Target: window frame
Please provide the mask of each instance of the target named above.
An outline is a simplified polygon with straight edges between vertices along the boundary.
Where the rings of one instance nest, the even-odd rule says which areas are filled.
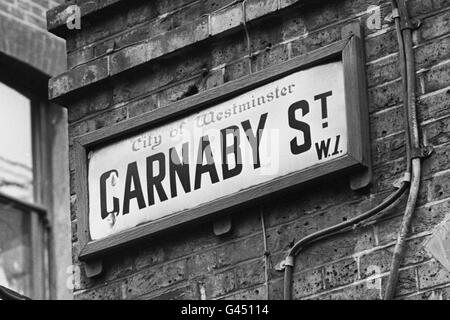
[[[48,257],[49,251],[48,231],[49,227],[50,214],[48,206],[48,198],[44,191],[43,182],[48,175],[48,171],[45,165],[46,143],[43,143],[46,134],[43,113],[45,105],[41,98],[33,94],[22,88],[18,88],[2,81],[2,84],[17,92],[30,100],[31,147],[33,186],[33,202],[27,201],[0,192],[0,199],[23,211],[26,214],[30,215],[30,232],[31,254],[30,258],[31,264],[31,291],[30,298],[39,300],[47,298],[49,294]]]

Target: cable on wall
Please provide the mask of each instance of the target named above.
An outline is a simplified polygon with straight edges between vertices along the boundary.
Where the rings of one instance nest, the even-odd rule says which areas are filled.
[[[392,4],[394,13],[399,12],[394,17],[396,24],[396,29],[399,46],[400,57],[403,73],[404,83],[406,83],[404,104],[407,116],[409,138],[410,144],[410,157],[408,165],[412,166],[412,181],[405,210],[396,243],[392,260],[384,299],[389,300],[394,298],[398,281],[399,269],[404,257],[406,249],[406,238],[411,227],[412,219],[416,204],[420,187],[421,173],[421,158],[428,155],[432,149],[423,148],[420,144],[416,102],[416,79],[414,55],[412,36],[413,25],[409,17],[405,0],[392,0]]]
[[[270,253],[268,249],[266,230],[263,210],[261,208],[260,212],[260,216],[262,229],[263,236],[264,250],[265,270],[265,288],[266,300],[269,300],[269,279],[270,261],[269,256],[270,258]]]
[[[249,71],[251,75],[253,72],[252,62],[253,56],[251,48],[251,42],[247,25],[246,21],[247,21],[246,15],[246,11],[245,7],[246,3],[246,0],[242,1],[243,23],[243,26],[244,28],[247,45],[248,54],[249,60]]]
[[[407,10],[405,0],[392,0],[393,16],[395,20],[399,44],[400,66],[404,86],[403,100],[405,119],[406,166],[406,170],[397,190],[376,207],[352,219],[311,234],[298,241],[290,250],[286,258],[281,264],[284,269],[284,299],[289,301],[292,297],[292,280],[295,257],[303,250],[315,242],[355,229],[362,223],[379,216],[402,196],[409,187],[408,199],[401,227],[396,244],[386,291],[385,299],[392,299],[395,295],[395,291],[398,280],[398,273],[405,251],[405,240],[410,228],[412,217],[415,207],[420,186],[421,158],[426,157],[432,152],[432,148],[421,148],[419,141],[419,133],[416,106],[414,55],[412,43],[412,27]]]

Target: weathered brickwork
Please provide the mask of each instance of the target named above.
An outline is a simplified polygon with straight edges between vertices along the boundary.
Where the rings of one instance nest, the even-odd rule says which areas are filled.
[[[84,264],[78,261],[77,218],[77,195],[74,188],[73,150],[71,150],[71,175],[74,263],[80,267],[76,279],[76,299],[262,299],[266,297],[263,236],[261,218],[264,214],[270,260],[268,295],[270,299],[282,299],[283,274],[273,268],[285,257],[290,246],[305,235],[351,218],[381,202],[393,189],[392,185],[405,170],[405,151],[402,103],[402,88],[394,27],[390,19],[390,0],[343,0],[312,2],[290,0],[204,1],[185,0],[171,1],[137,1],[127,7],[119,7],[120,1],[98,1],[97,7],[83,7],[82,30],[74,32],[64,31],[57,16],[49,16],[49,27],[67,38],[69,71],[51,80],[50,96],[62,98],[69,110],[70,142],[76,137],[165,106],[183,98],[261,70],[339,40],[343,26],[356,19],[364,26],[373,170],[373,182],[366,191],[351,191],[347,180],[338,180],[312,186],[234,215],[232,232],[220,237],[214,236],[211,222],[185,228],[175,236],[171,233],[106,257],[103,262],[105,270],[99,277],[86,278]],[[404,260],[401,269],[397,293],[398,299],[450,299],[450,274],[423,248],[434,229],[450,213],[450,2],[446,0],[408,0],[410,15],[422,21],[421,27],[414,31],[414,48],[416,61],[419,117],[423,140],[435,147],[434,154],[423,162],[422,185]],[[405,204],[404,198],[375,223],[358,228],[351,232],[317,243],[297,257],[294,273],[293,294],[295,299],[381,299],[384,293],[394,246]],[[73,92],[69,99],[64,99],[67,92]],[[108,11],[100,11],[110,3]]]
[[[63,0],[2,0],[0,3],[0,11],[7,14],[12,16],[22,21],[26,22],[43,29],[46,29],[46,11],[59,5],[63,3]]]
[[[66,61],[65,44],[63,40],[47,32],[46,27],[46,11],[63,3],[63,0],[0,0],[0,34],[2,35],[0,41],[0,53],[31,66],[45,74],[51,76],[56,75],[66,70]],[[9,75],[13,79],[16,75]]]

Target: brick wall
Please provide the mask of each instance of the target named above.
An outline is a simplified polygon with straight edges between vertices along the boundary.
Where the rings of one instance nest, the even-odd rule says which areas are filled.
[[[63,3],[63,0],[0,0],[0,11],[8,14],[22,21],[27,22],[42,29],[46,29],[46,11],[54,7]]]
[[[50,81],[50,95],[69,106],[70,143],[75,137],[165,106],[186,96],[234,80],[339,40],[343,25],[358,18],[364,27],[370,116],[371,144],[374,176],[372,185],[365,191],[352,191],[347,180],[336,180],[314,186],[233,215],[233,231],[225,236],[215,237],[210,223],[186,227],[175,235],[171,233],[106,257],[103,262],[105,271],[96,278],[86,278],[84,264],[78,261],[77,216],[77,196],[74,191],[73,152],[71,151],[71,193],[73,233],[73,259],[77,267],[75,295],[77,299],[265,299],[263,234],[260,216],[264,214],[270,255],[269,294],[270,299],[282,299],[282,274],[274,270],[274,266],[284,258],[289,247],[303,236],[353,217],[379,203],[392,191],[392,185],[405,169],[405,150],[401,99],[402,91],[394,26],[388,20],[390,0],[342,0],[314,2],[310,4],[293,0],[247,0],[244,7],[240,1],[187,0],[136,1],[132,6],[120,6],[121,1],[98,1],[95,8],[79,1],[83,12],[82,29],[74,33],[66,31],[56,9],[49,17],[49,28],[66,37],[70,70]],[[448,216],[450,183],[450,107],[450,3],[445,0],[408,0],[410,15],[423,21],[414,34],[420,124],[424,140],[435,147],[435,153],[424,162],[422,186],[397,290],[398,298],[450,298],[450,274],[423,248],[435,227]],[[294,299],[380,299],[384,292],[394,245],[405,203],[404,198],[376,223],[316,244],[297,257],[293,285]],[[250,47],[248,48],[242,21],[246,16]],[[378,6],[381,20],[376,24],[376,14],[370,6]]]
[[[29,66],[41,73],[41,77],[53,76],[66,70],[67,61],[65,43],[62,39],[50,34],[46,29],[46,11],[64,2],[62,0],[0,0],[0,60],[6,58],[8,61],[1,62],[8,68],[16,69],[13,73],[6,69],[3,75],[0,76],[1,80],[9,83],[11,79],[19,83],[13,85],[17,86],[26,87],[28,91],[36,91],[36,87],[40,86],[45,89],[45,85],[41,86],[42,79],[31,79],[34,73],[28,71],[21,74],[24,68],[19,68],[14,64],[18,62],[25,64],[25,68]],[[43,83],[47,82],[46,78]]]

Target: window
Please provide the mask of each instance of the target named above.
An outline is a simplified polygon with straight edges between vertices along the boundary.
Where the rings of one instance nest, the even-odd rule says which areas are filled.
[[[41,104],[37,101],[22,94],[0,82],[0,225],[0,284],[8,288],[35,299],[41,299],[46,297],[47,276],[45,271],[47,246],[45,222],[47,217],[46,209],[40,205],[41,201],[38,184],[43,173],[40,165],[39,144],[39,134],[36,130],[38,126],[34,123],[39,117],[31,116],[41,109]]]

